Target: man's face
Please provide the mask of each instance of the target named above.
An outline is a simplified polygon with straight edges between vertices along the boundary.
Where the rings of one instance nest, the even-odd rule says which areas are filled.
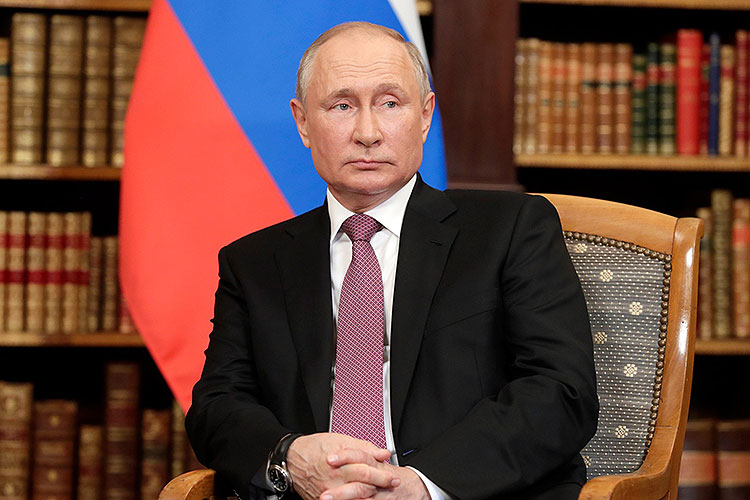
[[[422,158],[422,147],[429,131],[434,105],[434,94],[430,94],[422,101],[416,75],[405,47],[395,40],[361,30],[353,30],[334,37],[321,46],[313,62],[305,105],[294,98],[291,106],[303,143],[310,149],[317,172],[323,178],[338,201],[351,210],[360,212],[376,206],[401,188],[419,168]]]

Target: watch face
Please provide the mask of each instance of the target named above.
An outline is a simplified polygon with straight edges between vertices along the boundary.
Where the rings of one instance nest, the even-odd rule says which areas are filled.
[[[279,466],[274,464],[269,467],[268,473],[269,479],[274,488],[278,492],[285,492],[288,488],[288,474],[286,470]]]

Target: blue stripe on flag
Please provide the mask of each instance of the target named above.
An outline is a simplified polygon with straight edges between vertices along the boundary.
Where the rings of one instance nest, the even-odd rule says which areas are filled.
[[[168,0],[232,111],[297,215],[319,205],[324,199],[325,185],[315,172],[309,152],[301,143],[289,107],[289,100],[294,96],[297,68],[302,54],[318,35],[333,25],[348,21],[364,20],[390,27],[407,36],[387,0],[358,1],[336,0],[309,0],[274,2],[261,1],[197,2],[193,0]],[[444,188],[446,184],[445,164],[440,117],[436,112],[425,149],[421,173],[427,182],[437,188]]]

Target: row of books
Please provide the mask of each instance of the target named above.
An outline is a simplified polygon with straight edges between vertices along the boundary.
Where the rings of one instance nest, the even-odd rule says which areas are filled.
[[[698,337],[704,339],[750,338],[750,199],[742,198],[735,199],[730,190],[718,189],[711,192],[711,207],[702,207],[697,210],[697,216],[704,220],[704,235],[702,240],[699,270],[698,325]]]
[[[0,39],[0,163],[102,166],[121,166],[123,161],[122,145],[125,113],[140,52],[140,48],[145,28],[145,18],[124,16],[78,15],[18,12],[11,15],[11,39]]]
[[[670,41],[648,43],[644,53],[634,52],[633,45],[624,43],[561,43],[530,38],[518,40],[515,72],[514,153],[536,153],[686,155],[700,154],[745,157],[749,154],[748,69],[750,50],[747,30],[738,30],[733,40],[721,40],[718,33],[710,33],[705,44],[702,31],[682,28]]]
[[[121,297],[118,283],[118,240],[116,236],[91,236],[91,214],[87,212],[46,213],[40,212],[0,211],[0,337],[5,332],[32,332],[50,334],[66,334],[105,331],[136,334],[127,308]]]
[[[711,419],[688,420],[680,471],[678,498],[682,500],[719,500],[750,499],[750,433],[750,420],[719,421]]]
[[[82,416],[81,405],[74,400],[56,399],[34,401],[32,383],[0,381],[0,500],[62,500],[76,498],[80,500],[155,500],[166,482],[181,473],[201,467],[191,449],[184,430],[184,415],[176,402],[171,409],[141,409],[139,401],[140,391],[140,370],[138,364],[118,362],[106,365],[104,405],[97,420],[87,421]]]

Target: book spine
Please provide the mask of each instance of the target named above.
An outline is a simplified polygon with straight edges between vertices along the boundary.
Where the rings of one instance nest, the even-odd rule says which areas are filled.
[[[142,435],[141,482],[140,499],[158,498],[162,488],[170,479],[169,447],[170,429],[170,410],[164,410],[144,409],[142,417]]]
[[[614,149],[617,154],[628,154],[631,149],[631,125],[632,121],[631,116],[632,110],[631,106],[632,62],[632,48],[630,44],[619,43],[615,45],[614,84]]]
[[[6,331],[7,302],[6,299],[7,294],[8,266],[9,227],[9,213],[6,211],[0,211],[0,334]]]
[[[29,486],[31,465],[29,457],[31,456],[31,436],[33,401],[33,386],[29,383],[14,383],[0,381],[0,500],[26,500],[30,498]]]
[[[37,164],[43,162],[44,92],[46,61],[47,19],[44,14],[17,12],[12,15],[11,24],[11,124],[10,141],[12,162],[19,164]]]
[[[88,331],[95,332],[101,330],[102,326],[102,300],[103,254],[103,237],[92,236],[90,242],[89,265],[90,276],[89,281],[89,287],[86,319],[87,317]]]
[[[74,482],[73,477],[74,452],[75,448],[78,409],[76,402],[63,400],[49,400],[35,402],[34,427],[34,465],[32,473],[32,499],[37,500],[48,500],[52,498],[65,499],[72,499]]]
[[[6,321],[7,331],[24,331],[24,274],[26,266],[26,236],[27,214],[23,212],[10,212],[9,217],[7,292],[7,316]]]
[[[732,290],[731,280],[732,276],[731,261],[732,213],[733,199],[730,191],[717,189],[712,191],[711,198],[713,231],[712,294],[712,333],[715,338],[729,338],[732,333],[732,310],[731,306]]]
[[[532,38],[527,40],[527,70],[525,104],[525,118],[524,116],[525,128],[523,142],[523,152],[532,154],[537,152],[537,144],[536,140],[538,132],[538,112],[539,100],[538,96],[539,84],[539,63],[540,39]]]
[[[565,88],[567,76],[566,73],[565,44],[557,42],[552,44],[552,83],[551,106],[551,147],[550,152],[559,154],[563,152],[565,144]]]
[[[63,262],[63,284],[62,307],[62,333],[71,334],[77,332],[79,327],[79,320],[78,315],[79,307],[78,303],[79,293],[78,275],[80,271],[81,223],[82,217],[81,213],[69,212],[64,214],[64,239]]]
[[[109,363],[106,370],[105,423],[104,500],[133,500],[137,499],[138,455],[138,442],[140,372],[137,363]]]
[[[75,165],[79,164],[79,149],[82,59],[83,55],[83,17],[72,15],[55,14],[50,17],[49,88],[47,104],[47,163],[54,166]]]
[[[102,329],[106,331],[116,331],[118,324],[118,304],[119,300],[118,277],[117,273],[118,265],[118,242],[117,237],[113,236],[104,237],[103,246],[103,285],[102,293],[103,297],[102,304]]]
[[[119,333],[126,334],[137,334],[137,331],[128,307],[124,297],[121,293],[120,296],[120,303],[118,325],[118,329]]]
[[[27,331],[40,333],[44,331],[44,298],[45,276],[45,264],[44,260],[46,243],[46,214],[39,212],[30,212],[28,216],[28,238],[25,292],[26,296],[25,325]]]
[[[576,153],[580,152],[580,98],[581,72],[581,45],[577,43],[570,43],[566,45],[566,56],[565,109],[564,119],[565,133],[565,152],[570,153]]]
[[[110,97],[112,24],[111,17],[92,15],[86,18],[86,38],[84,64],[84,79],[82,133],[82,163],[86,166],[103,166],[109,164],[109,105]]]
[[[78,463],[77,490],[77,500],[100,500],[103,496],[103,474],[104,470],[103,463],[104,458],[103,447],[103,436],[104,430],[102,426],[96,425],[82,425],[79,432]]]
[[[597,101],[597,152],[605,154],[610,154],[614,151],[613,143],[614,115],[614,96],[613,92],[614,70],[614,44],[602,43],[597,45],[597,89],[596,93]]]
[[[750,420],[737,420],[735,421],[720,421],[717,425],[717,445],[718,481],[719,499],[724,500],[745,499],[750,497],[750,444]]]
[[[700,98],[699,137],[699,153],[702,155],[708,155],[709,130],[710,88],[710,58],[711,50],[709,45],[704,42],[701,53],[701,78],[699,100]]]
[[[581,49],[582,53],[580,97],[581,113],[581,134],[580,138],[581,152],[585,154],[595,153],[597,150],[597,120],[598,116],[597,101],[597,47],[595,43],[582,43]]]
[[[187,446],[187,437],[185,429],[185,416],[178,402],[173,399],[171,415],[171,437],[170,460],[170,476],[175,477],[187,471],[186,458],[185,451]]]
[[[720,53],[720,87],[719,110],[719,155],[728,156],[733,154],[734,137],[735,137],[733,129],[734,121],[734,97],[735,83],[734,79],[735,51],[734,46],[728,45],[722,45]]]
[[[646,154],[658,154],[659,148],[659,88],[660,84],[659,63],[659,44],[651,42],[647,46],[647,69],[646,110]]]
[[[740,157],[744,157],[748,156],[748,135],[747,124],[748,116],[747,112],[748,100],[748,51],[750,47],[748,43],[748,30],[737,30],[735,38],[736,63],[735,68],[735,122],[734,126],[735,134],[735,156]]]
[[[709,61],[709,93],[708,150],[709,155],[719,155],[719,110],[720,88],[720,39],[718,33],[712,33],[709,37],[710,58]]]
[[[87,318],[88,312],[89,292],[90,270],[90,256],[91,234],[92,217],[90,212],[85,212],[81,214],[81,229],[79,237],[79,256],[77,280],[78,292],[78,297],[77,301],[78,305],[78,331],[83,332],[90,332]]]
[[[644,154],[646,150],[646,103],[647,81],[646,71],[647,63],[647,57],[643,54],[634,54],[632,59],[633,73],[632,100],[632,128],[631,154]]]
[[[750,338],[750,199],[735,199],[733,205],[734,215],[732,232],[733,272],[733,310],[734,336],[741,338]]]
[[[678,494],[679,500],[712,500],[716,498],[716,482],[717,478],[716,463],[716,450],[715,421],[708,419],[688,420],[686,430],[683,452],[681,459]]]
[[[10,63],[9,42],[8,38],[0,38],[0,164],[7,164],[9,159],[8,148],[9,137],[8,135],[9,125],[9,119]]]
[[[701,53],[703,45],[703,39],[700,31],[689,29],[680,29],[677,35],[677,116],[676,131],[677,153],[683,155],[695,155],[699,154],[700,134],[700,117]]]
[[[48,334],[58,334],[62,332],[63,271],[64,251],[64,216],[60,213],[47,213],[47,237],[45,261],[46,276],[45,289],[45,301],[44,314],[45,324],[44,331]]]
[[[528,53],[528,43],[526,39],[519,38],[516,43],[514,78],[515,89],[514,92],[514,119],[513,150],[514,156],[523,152],[523,140],[525,133],[526,100],[527,88],[526,90],[528,71],[527,67]]]
[[[676,151],[676,122],[675,118],[676,112],[676,46],[672,43],[664,43],[660,45],[660,61],[659,65],[660,69],[659,107],[659,153],[663,155],[674,155]]]
[[[712,277],[713,271],[712,267],[713,255],[713,235],[712,212],[710,207],[702,207],[697,210],[696,216],[704,221],[704,235],[700,243],[698,305],[698,337],[705,340],[712,338]]]
[[[536,142],[537,152],[542,154],[549,153],[551,149],[551,128],[552,106],[552,43],[547,41],[540,41],[539,48],[538,91],[537,124],[537,135]]]

